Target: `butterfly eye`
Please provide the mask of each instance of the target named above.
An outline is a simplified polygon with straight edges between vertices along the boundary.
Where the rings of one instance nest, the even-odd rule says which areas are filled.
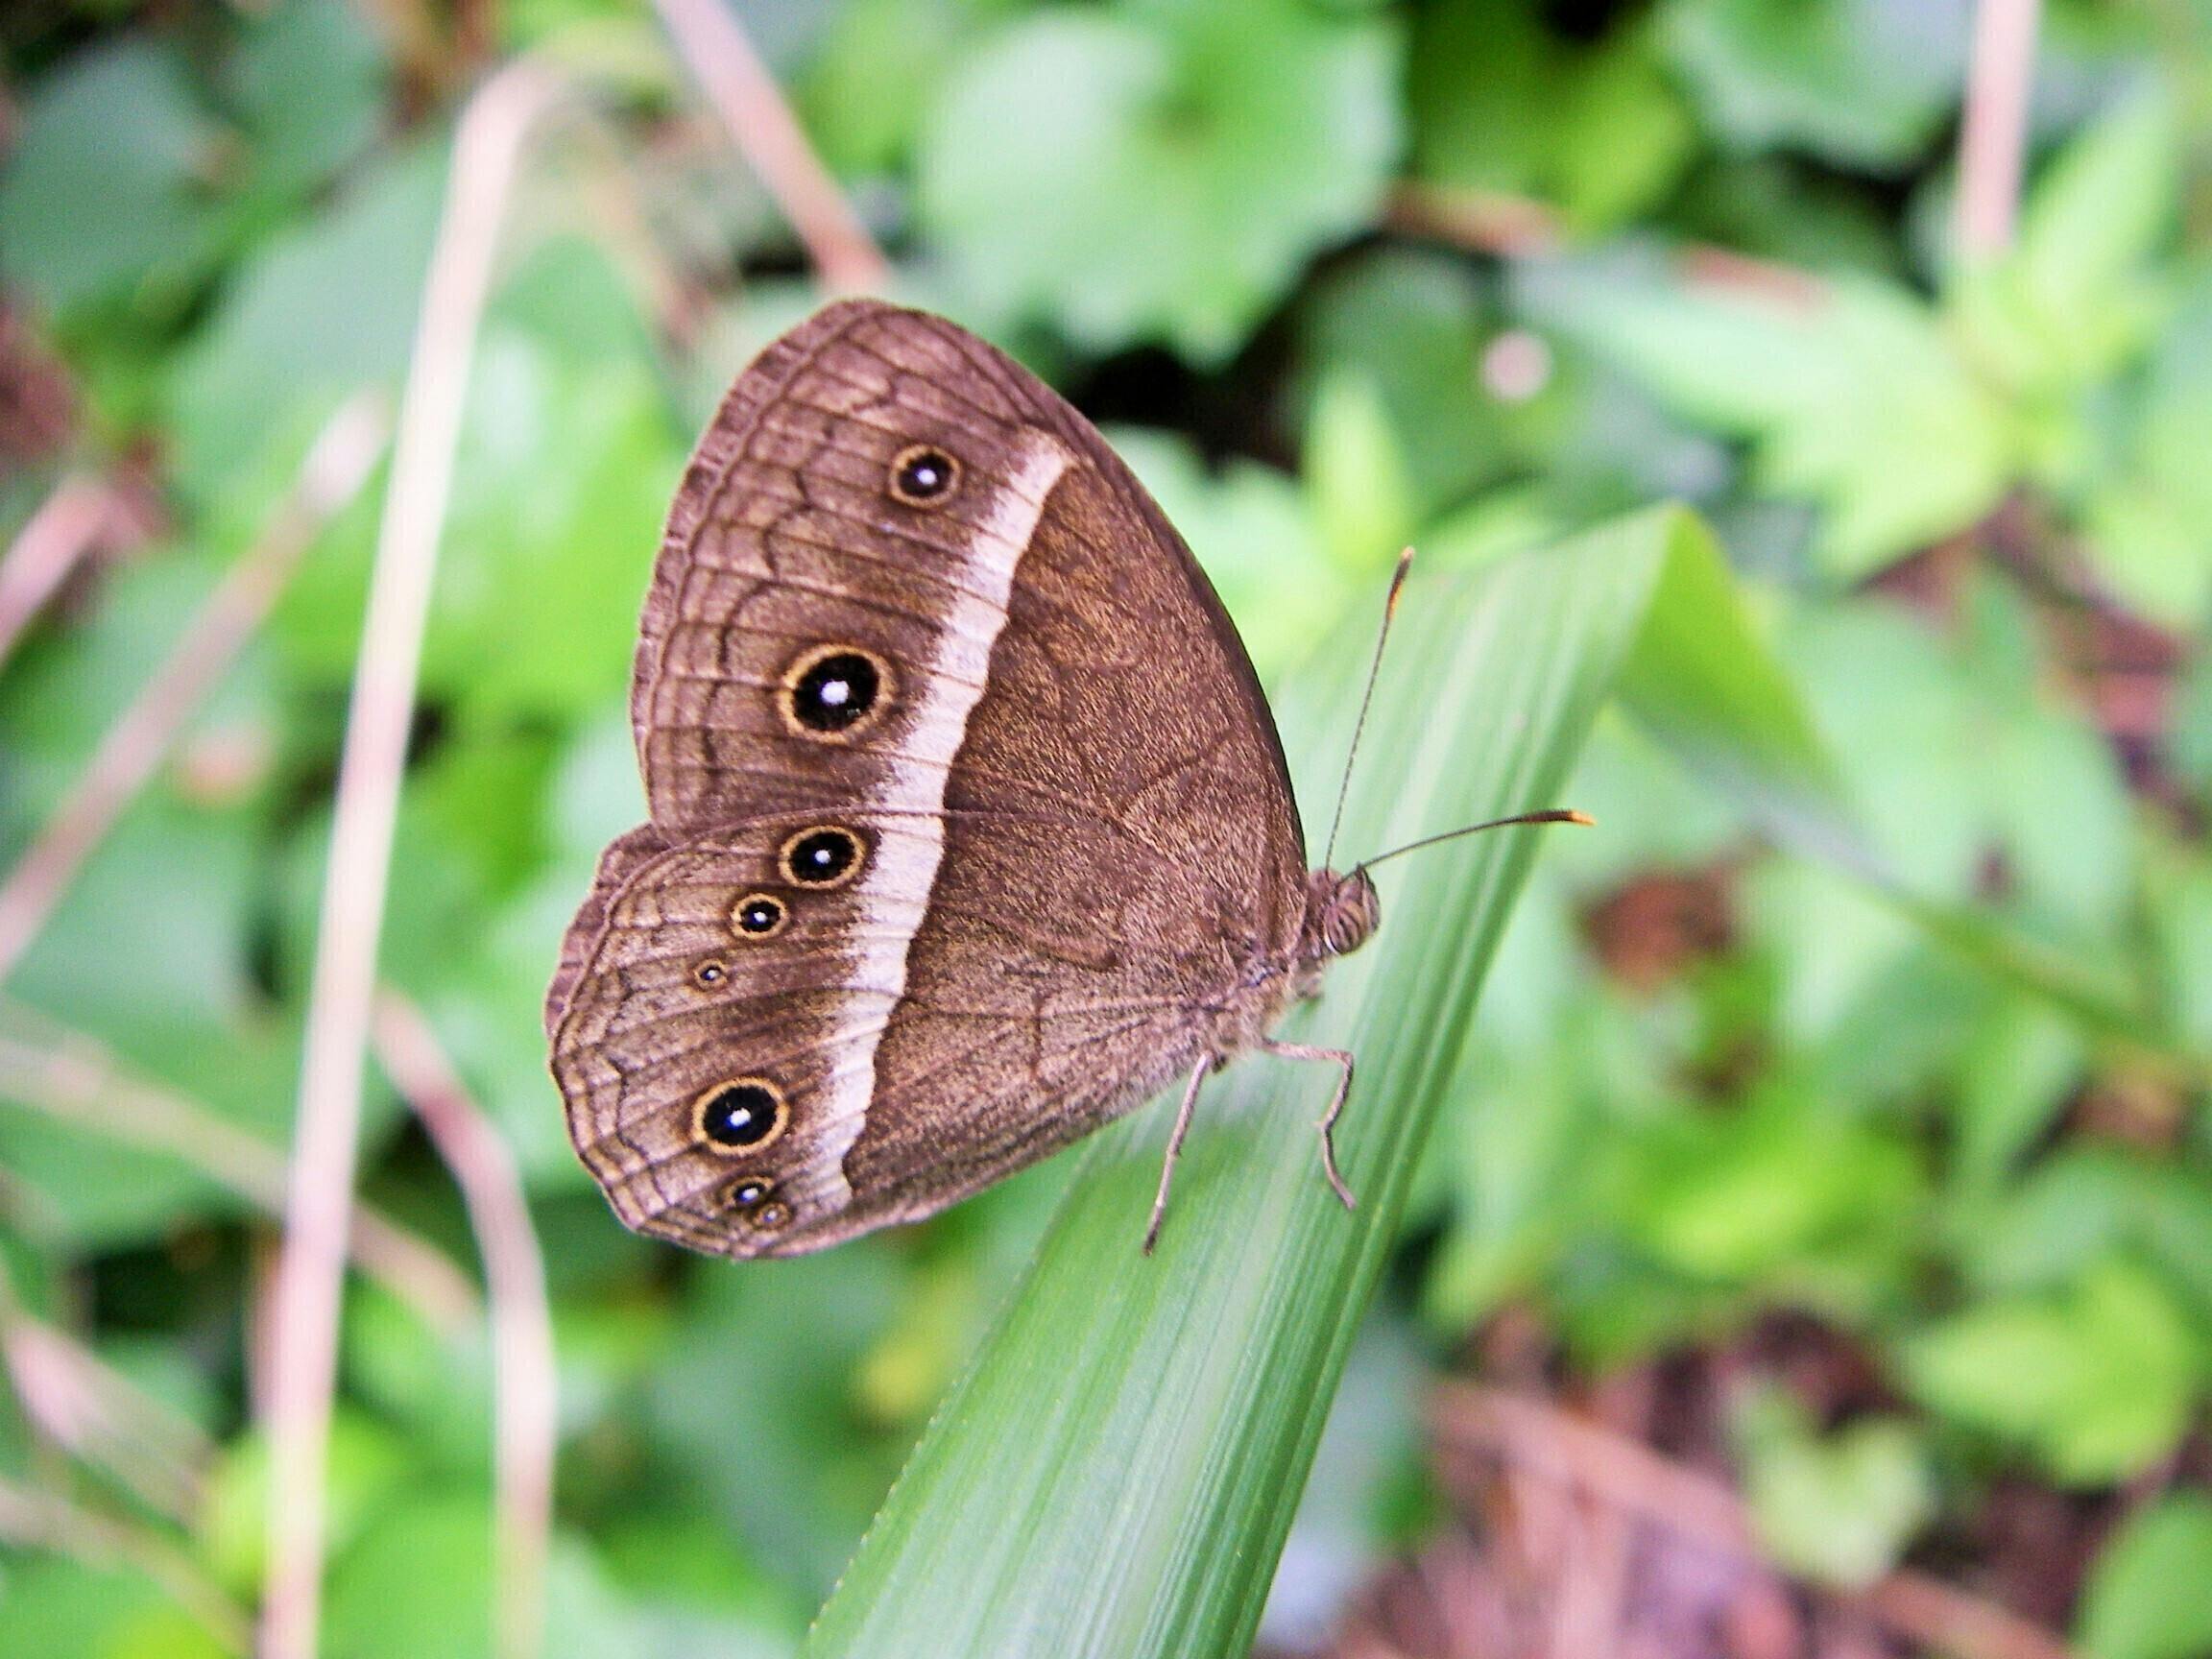
[[[785,842],[781,852],[782,874],[793,882],[817,887],[831,887],[843,884],[857,872],[864,854],[864,847],[855,833],[842,828],[825,827],[803,830]]]
[[[864,726],[888,704],[891,676],[888,663],[875,654],[851,645],[826,645],[803,653],[782,674],[778,704],[787,725],[803,736],[835,738],[845,737]]]
[[[958,486],[961,468],[953,457],[934,445],[920,445],[903,449],[892,462],[889,487],[894,497],[911,506],[927,507],[941,505]]]
[[[788,921],[788,913],[781,902],[768,895],[756,893],[739,900],[732,908],[732,925],[739,935],[751,938],[765,938],[780,933]]]
[[[691,976],[694,984],[703,989],[712,989],[721,985],[727,980],[728,973],[725,964],[715,958],[709,958],[700,962],[693,968]]]
[[[788,1116],[787,1104],[780,1089],[764,1077],[744,1077],[714,1085],[700,1096],[694,1108],[699,1134],[712,1149],[729,1152],[751,1151],[770,1143],[781,1132]]]

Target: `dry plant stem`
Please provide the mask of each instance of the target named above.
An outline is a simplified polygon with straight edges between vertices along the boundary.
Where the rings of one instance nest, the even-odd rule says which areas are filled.
[[[2038,26],[2039,0],[1978,0],[1960,137],[1955,231],[1959,255],[1971,264],[2000,255],[2011,244],[2021,186],[2024,150]]]
[[[164,661],[108,732],[74,787],[0,885],[0,984],[10,977],[84,860],[149,780],[188,721],[265,618],[308,547],[364,486],[384,445],[387,424],[378,398],[363,394],[342,405],[313,444],[295,481],[258,539],[229,570]]]
[[[390,856],[426,616],[478,328],[492,276],[498,231],[531,125],[557,94],[561,84],[527,59],[502,69],[473,96],[461,117],[406,386],[342,756],[319,925],[281,1255],[275,1284],[268,1434],[271,1455],[267,1562],[259,1639],[260,1659],[309,1659],[317,1647],[325,1496],[325,1467],[336,1368],[337,1331],[376,956],[390,873]]]
[[[57,1495],[0,1480],[0,1540],[19,1547],[49,1550],[93,1566],[130,1563],[161,1587],[230,1652],[245,1654],[251,1637],[246,1612],[203,1574],[188,1554],[163,1536],[81,1507]]]
[[[1441,1390],[1431,1408],[1437,1440],[1449,1455],[1501,1457],[1514,1468],[1548,1479],[1719,1551],[1771,1563],[1755,1534],[1743,1501],[1725,1482],[1671,1461],[1642,1444],[1538,1400],[1460,1383]],[[2027,1620],[1925,1574],[1900,1568],[1860,1592],[1831,1591],[1839,1601],[1857,1606],[1910,1641],[1966,1659],[2074,1659],[2066,1644]]]
[[[0,1354],[24,1416],[57,1446],[85,1463],[105,1469],[149,1507],[179,1523],[191,1521],[204,1493],[201,1476],[214,1450],[195,1427],[139,1390],[63,1332],[29,1315],[13,1314],[0,1328]]]
[[[1401,233],[1433,240],[1475,253],[1506,260],[1541,258],[1557,252],[1572,240],[1556,210],[1541,202],[1505,193],[1403,181],[1392,187],[1385,210],[1386,225]],[[1704,243],[1687,243],[1679,248],[1678,263],[1685,279],[1697,287],[1745,292],[1798,310],[1815,309],[1826,301],[1828,290],[1822,279],[1806,270]]]
[[[501,1659],[533,1659],[541,1646],[545,1566],[550,1536],[556,1432],[557,1374],[542,1257],[516,1166],[502,1139],[461,1083],[421,1012],[389,989],[376,1001],[373,1031],[378,1059],[387,1074],[411,1105],[461,1190],[484,1263],[494,1368],[494,1476],[495,1648]]]
[[[840,294],[882,291],[890,276],[890,266],[806,136],[726,0],[654,0],[655,7],[678,50],[749,165],[781,206],[828,287]]]
[[[114,500],[107,488],[91,479],[70,476],[58,485],[18,534],[0,565],[0,662],[4,662],[24,629],[78,565],[108,535],[115,514]]]
[[[1505,259],[1541,257],[1558,252],[1565,235],[1554,208],[1537,201],[1502,192],[1465,188],[1449,188],[1408,180],[1393,185],[1384,210],[1387,224],[1401,232],[1447,242],[1466,250]]]
[[[33,1018],[19,1006],[0,1003],[0,1020],[17,1028],[36,1023],[41,1032],[36,1039],[0,1029],[0,1072],[6,1096],[76,1128],[176,1157],[274,1215],[281,1214],[286,1196],[286,1161],[280,1150],[181,1094],[130,1076],[110,1050],[91,1038]],[[354,1262],[441,1333],[462,1330],[477,1318],[481,1304],[469,1281],[440,1249],[373,1207],[356,1200],[347,1236]]]
[[[21,1304],[4,1263],[0,1263],[0,1356],[26,1419],[45,1437],[76,1457],[108,1471],[145,1503],[173,1520],[186,1523],[197,1513],[204,1491],[200,1474],[215,1456],[215,1444],[188,1420],[151,1397],[61,1330],[35,1316]]]

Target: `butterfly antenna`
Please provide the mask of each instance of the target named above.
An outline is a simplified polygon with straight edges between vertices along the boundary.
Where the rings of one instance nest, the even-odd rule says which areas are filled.
[[[1347,800],[1359,743],[1372,702],[1379,671],[1392,620],[1414,556],[1414,549],[1409,545],[1403,550],[1390,582],[1360,704],[1345,764],[1321,866],[1329,869]]]
[[[1596,820],[1588,814],[1575,809],[1546,809],[1496,819],[1425,837],[1361,861],[1358,870],[1366,871],[1382,862],[1417,851],[1480,831],[1517,825],[1536,825],[1561,823],[1594,827]]]

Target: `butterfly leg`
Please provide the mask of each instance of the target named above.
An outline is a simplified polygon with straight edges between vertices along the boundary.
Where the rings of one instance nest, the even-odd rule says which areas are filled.
[[[1191,1119],[1195,1103],[1203,1079],[1214,1064],[1214,1055],[1202,1054],[1193,1066],[1172,1128],[1142,1248],[1143,1255],[1152,1255],[1164,1220],[1173,1171]]]
[[[1331,1102],[1317,1125],[1320,1136],[1324,1172],[1334,1193],[1348,1210],[1356,1208],[1356,1198],[1342,1179],[1335,1163],[1333,1131],[1344,1106],[1354,1076],[1355,1056],[1348,1050],[1264,1040],[1259,1046],[1263,1052],[1290,1059],[1330,1063],[1338,1068],[1340,1075]]]

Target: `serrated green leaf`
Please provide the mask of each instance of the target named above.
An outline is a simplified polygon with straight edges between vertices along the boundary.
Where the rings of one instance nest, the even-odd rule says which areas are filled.
[[[1840,276],[1799,296],[1696,285],[1593,266],[1560,269],[1535,294],[1545,315],[1647,388],[1662,404],[1695,422],[1754,444],[1756,483],[1761,493],[1816,502],[1822,512],[1816,548],[1826,572],[1837,581],[1854,581],[1936,539],[1967,527],[1994,505],[2019,468],[2021,437],[2004,400],[1961,357],[1937,315],[1903,290],[1869,278]]]

